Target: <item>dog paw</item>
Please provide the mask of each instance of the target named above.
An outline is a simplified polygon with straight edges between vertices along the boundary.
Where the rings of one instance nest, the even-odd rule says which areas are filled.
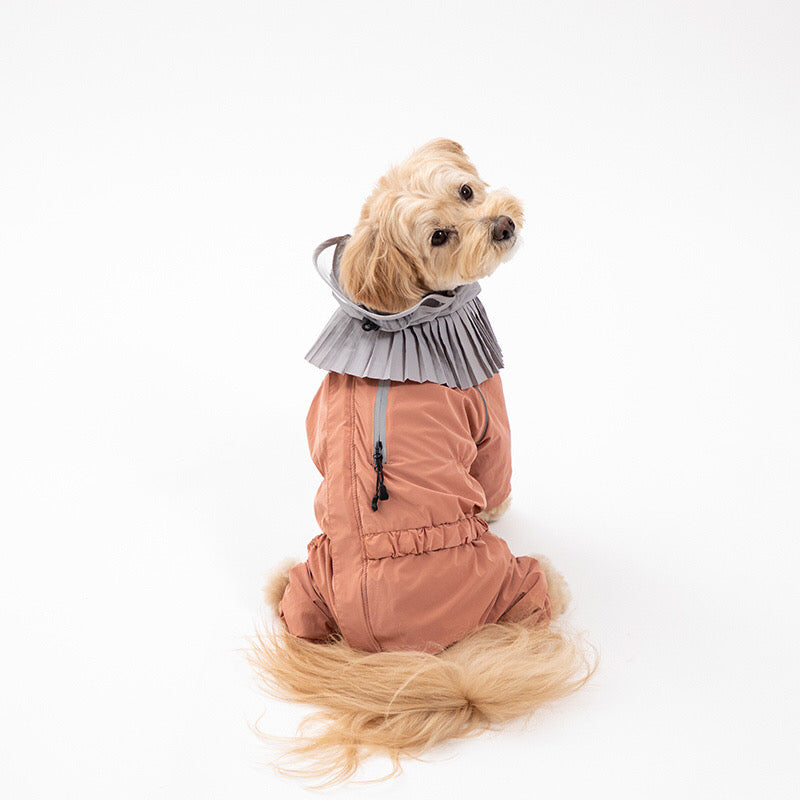
[[[262,589],[265,602],[272,610],[277,617],[279,614],[279,605],[289,582],[289,571],[298,563],[294,558],[283,562],[270,573]]]
[[[563,614],[568,607],[571,601],[571,592],[567,583],[563,575],[555,569],[549,559],[540,555],[535,556],[547,578],[548,592],[551,604],[551,614],[553,619]]]
[[[475,515],[489,523],[495,522],[506,513],[511,503],[512,498],[510,494],[504,501],[497,506],[491,509],[486,509]]]

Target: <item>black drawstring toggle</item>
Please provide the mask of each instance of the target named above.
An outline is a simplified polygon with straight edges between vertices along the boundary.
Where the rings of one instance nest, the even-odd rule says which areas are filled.
[[[364,331],[371,331],[379,329],[379,327],[376,323],[365,316],[362,319],[362,324],[361,326]]]

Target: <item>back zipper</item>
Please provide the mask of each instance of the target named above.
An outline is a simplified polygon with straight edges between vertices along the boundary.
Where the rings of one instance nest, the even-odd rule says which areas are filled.
[[[386,435],[386,420],[388,393],[391,380],[379,380],[376,392],[374,415],[373,455],[374,468],[376,472],[376,488],[371,504],[372,511],[377,511],[379,502],[388,500],[389,494],[384,482],[383,467],[387,460]]]

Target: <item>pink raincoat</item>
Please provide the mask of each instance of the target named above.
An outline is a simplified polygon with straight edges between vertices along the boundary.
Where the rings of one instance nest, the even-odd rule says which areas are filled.
[[[500,505],[510,495],[510,432],[499,374],[470,389],[457,389],[431,382],[383,381],[329,372],[315,396],[307,418],[307,433],[312,457],[323,478],[315,499],[315,513],[322,532],[309,543],[307,561],[294,567],[278,611],[291,634],[321,642],[339,631],[350,646],[365,651],[417,650],[436,653],[486,622],[550,619],[550,605],[544,573],[534,557],[514,557],[504,541],[491,533],[477,513]]]

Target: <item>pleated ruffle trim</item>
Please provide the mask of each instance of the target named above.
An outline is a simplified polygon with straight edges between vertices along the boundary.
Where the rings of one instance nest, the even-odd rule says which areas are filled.
[[[477,283],[464,284],[451,292],[438,292],[427,295],[410,309],[394,314],[375,312],[355,303],[339,286],[338,277],[339,260],[349,235],[325,240],[314,252],[314,265],[329,286],[339,306],[306,356],[309,362],[324,370],[361,377],[397,381],[433,382],[455,388],[465,389],[480,384],[503,368],[502,353],[483,306],[477,296],[481,289]],[[331,269],[327,272],[319,263],[320,253],[335,245]]]

